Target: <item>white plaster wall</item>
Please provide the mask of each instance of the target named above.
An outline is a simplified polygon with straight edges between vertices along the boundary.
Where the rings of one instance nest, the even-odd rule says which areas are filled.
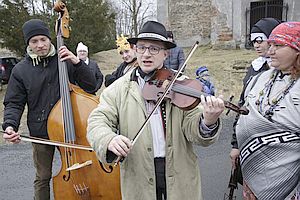
[[[290,21],[300,21],[300,0],[286,0],[283,2],[288,4],[288,15],[287,20]]]
[[[168,16],[169,10],[168,6],[169,2],[168,0],[157,0],[157,21],[158,21],[166,26],[167,30],[169,27],[169,18]]]
[[[231,0],[232,4],[232,22],[233,38],[236,42],[236,44],[240,46],[243,40],[242,35],[242,30],[243,32],[242,25],[243,24],[245,24],[245,13],[242,8],[242,1],[240,0]]]
[[[231,30],[232,30],[233,24],[232,18],[233,12],[232,13],[233,9],[232,0],[226,0],[228,1],[220,0],[212,0],[212,5],[216,7],[220,14],[225,15],[225,19],[223,19],[223,16],[221,16],[221,19],[225,21],[225,25]],[[221,24],[223,23],[219,21],[220,17],[214,17],[216,18],[212,19],[212,24],[211,29],[212,27],[211,39],[213,43],[217,40],[218,36],[218,34],[220,31],[219,29],[223,27],[218,27],[219,24]]]

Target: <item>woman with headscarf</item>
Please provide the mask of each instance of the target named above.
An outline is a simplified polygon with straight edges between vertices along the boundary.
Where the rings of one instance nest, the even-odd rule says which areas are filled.
[[[246,88],[245,93],[245,105],[249,111],[249,115],[240,116],[236,129],[237,138],[239,146],[241,167],[244,179],[243,190],[243,196],[245,200],[268,200],[272,199],[284,200],[299,199],[300,171],[300,125],[299,121],[300,115],[300,83],[299,79],[300,75],[300,22],[287,22],[279,25],[274,29],[269,37],[268,42],[270,46],[268,53],[271,59],[271,69],[252,79]]]

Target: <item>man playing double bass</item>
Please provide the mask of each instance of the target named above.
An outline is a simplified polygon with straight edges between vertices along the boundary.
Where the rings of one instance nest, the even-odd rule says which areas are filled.
[[[99,105],[91,114],[88,120],[88,140],[102,163],[112,163],[117,156],[125,158],[120,164],[121,172],[121,182],[122,200],[159,200],[163,199],[180,200],[184,199],[193,200],[202,200],[200,174],[197,157],[193,150],[193,144],[207,146],[211,144],[217,139],[220,129],[220,122],[219,117],[224,109],[224,103],[222,99],[213,96],[201,97],[202,109],[200,106],[188,111],[184,111],[172,104],[166,99],[150,118],[150,122],[133,146],[132,140],[153,108],[156,103],[143,99],[141,92],[146,82],[156,70],[163,68],[163,64],[168,54],[167,50],[177,45],[167,40],[167,32],[163,25],[154,21],[148,21],[143,26],[137,38],[127,39],[131,44],[135,44],[137,59],[139,66],[130,73],[126,74],[117,80],[102,92]]]
[[[30,135],[41,138],[48,139],[47,126],[47,120],[50,112],[54,105],[60,98],[58,67],[58,58],[62,61],[66,61],[70,83],[75,83],[87,92],[94,91],[96,84],[95,77],[91,70],[87,67],[85,63],[78,58],[64,46],[60,47],[57,52],[51,41],[49,29],[45,23],[38,19],[31,19],[24,24],[22,28],[25,41],[27,45],[26,53],[26,57],[14,67],[7,89],[4,101],[4,120],[2,126],[6,133],[2,136],[6,140],[13,143],[20,143],[20,136],[18,132],[21,117],[23,113],[26,103],[28,107],[27,122]],[[55,147],[53,146],[32,143],[34,165],[36,169],[36,177],[34,183],[34,200],[50,200],[50,188],[49,184],[52,174],[52,164]]]

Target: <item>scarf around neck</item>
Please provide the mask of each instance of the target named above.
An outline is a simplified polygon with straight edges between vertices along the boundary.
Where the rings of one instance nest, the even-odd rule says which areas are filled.
[[[56,54],[56,50],[53,44],[51,42],[50,50],[47,55],[42,57],[37,55],[37,54],[34,53],[32,49],[31,49],[28,45],[26,50],[28,55],[32,60],[33,66],[36,66],[40,64],[41,63],[43,63],[43,66],[46,67],[48,63],[48,59],[47,58],[55,55]]]
[[[270,67],[271,62],[271,58],[261,57],[259,57],[257,58],[256,59],[252,61],[252,66],[255,71],[259,71],[265,63],[266,61]]]

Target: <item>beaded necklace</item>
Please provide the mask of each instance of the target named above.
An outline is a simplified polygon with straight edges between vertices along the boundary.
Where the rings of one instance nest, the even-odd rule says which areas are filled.
[[[270,77],[269,81],[265,84],[265,86],[259,93],[259,95],[258,99],[255,103],[259,112],[270,121],[272,121],[272,117],[274,114],[274,109],[278,106],[280,102],[288,93],[291,88],[292,88],[296,81],[296,79],[294,79],[290,78],[290,80],[286,87],[281,91],[280,90],[279,94],[270,101],[270,94],[276,80],[278,76],[281,72],[278,70],[274,70],[274,71]],[[266,99],[266,106],[270,106],[269,107],[268,109],[264,111],[263,104],[265,97]]]

